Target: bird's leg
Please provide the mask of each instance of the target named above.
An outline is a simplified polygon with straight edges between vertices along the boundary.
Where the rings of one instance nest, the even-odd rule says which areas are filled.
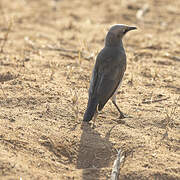
[[[120,114],[120,119],[126,118],[125,117],[125,116],[121,110],[120,110],[115,101],[112,101],[112,102],[117,109]]]
[[[93,122],[95,123],[98,113],[97,109],[96,111],[93,118]]]
[[[95,122],[98,115],[98,112],[96,108],[96,110],[92,120],[93,123],[92,124],[93,129],[95,126]]]
[[[125,117],[125,116],[121,110],[119,108],[116,103],[116,99],[117,89],[111,99],[112,101],[112,102],[117,109],[120,114],[120,119],[126,118]]]

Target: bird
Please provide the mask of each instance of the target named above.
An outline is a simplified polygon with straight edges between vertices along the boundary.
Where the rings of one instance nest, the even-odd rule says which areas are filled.
[[[112,102],[120,114],[120,119],[122,119],[126,117],[122,111],[121,111],[116,102],[116,97],[117,93],[122,81],[124,74],[126,70],[126,54],[124,49],[122,40],[125,34],[129,31],[137,29],[135,26],[130,26],[122,24],[116,24],[112,26],[111,26],[106,36],[104,48],[101,50],[97,56],[95,64],[92,72],[92,76],[90,81],[89,94],[87,106],[83,119],[84,122],[88,122],[92,120],[93,119],[95,123],[99,110],[100,112],[108,101],[111,98]]]

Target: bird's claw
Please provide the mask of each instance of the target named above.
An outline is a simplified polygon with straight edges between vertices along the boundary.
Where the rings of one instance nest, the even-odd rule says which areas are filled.
[[[125,115],[124,114],[120,114],[119,119],[124,119],[125,117]]]
[[[130,118],[132,118],[132,116],[129,116],[124,114],[120,114],[120,115],[119,119]]]

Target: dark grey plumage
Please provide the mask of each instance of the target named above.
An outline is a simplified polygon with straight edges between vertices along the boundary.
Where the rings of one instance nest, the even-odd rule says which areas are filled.
[[[137,28],[119,24],[117,25],[112,26],[107,34],[105,42],[105,46],[100,52],[97,57],[96,62],[94,67],[90,84],[89,92],[89,96],[88,103],[86,111],[84,115],[83,121],[90,121],[93,117],[93,115],[95,119],[98,111],[101,111],[109,99],[111,98],[113,103],[119,112],[120,114],[120,118],[124,118],[124,115],[120,110],[116,103],[116,96],[118,88],[119,87],[125,72],[126,68],[126,56],[122,41],[123,36],[129,31]]]

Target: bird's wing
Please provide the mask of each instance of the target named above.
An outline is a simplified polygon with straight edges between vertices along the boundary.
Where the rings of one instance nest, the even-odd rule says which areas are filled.
[[[97,82],[98,78],[97,64],[98,63],[96,63],[93,70],[90,82],[89,92],[89,96],[92,96],[93,92],[94,92],[95,86]]]
[[[98,97],[96,93],[97,92],[96,90],[99,83],[98,72],[98,61],[96,61],[95,67],[94,67],[90,83],[89,93],[89,97],[86,111],[85,112],[83,119],[83,121],[90,121],[94,115],[97,109],[98,101]]]
[[[108,100],[109,100],[116,90],[123,77],[125,70],[126,66],[124,60],[125,56],[121,58],[123,59],[121,60],[123,61],[119,60],[119,56],[113,56],[118,52],[112,53],[113,52],[110,53],[107,49],[103,49],[99,54],[96,60],[96,63],[94,67],[90,84],[89,93],[89,104],[91,104],[91,99],[95,99],[98,104],[98,110],[102,110],[102,109]]]
[[[109,64],[110,62],[108,63],[107,62],[103,69],[101,73],[100,71],[100,79],[99,84],[97,89],[97,93],[99,100],[98,110],[101,111],[104,106],[107,102],[112,96],[118,87],[123,77],[125,71],[123,67],[120,66],[123,66],[115,63]]]

